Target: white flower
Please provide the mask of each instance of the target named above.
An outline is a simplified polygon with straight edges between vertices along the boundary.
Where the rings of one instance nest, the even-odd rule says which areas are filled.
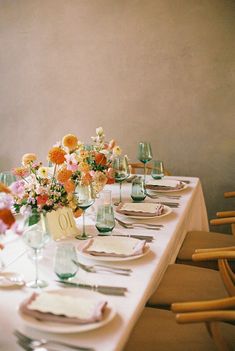
[[[42,178],[48,178],[48,168],[46,167],[40,167],[38,170],[38,175]]]
[[[120,147],[121,146],[115,146],[113,149],[113,154],[118,156],[121,155],[122,151]]]
[[[97,129],[96,127],[96,132],[97,136],[103,136],[104,132],[103,128],[102,127],[98,127]]]

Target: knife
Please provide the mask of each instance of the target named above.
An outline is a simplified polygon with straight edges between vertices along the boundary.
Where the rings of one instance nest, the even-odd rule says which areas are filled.
[[[112,236],[126,237],[137,238],[135,239],[145,240],[147,242],[152,242],[154,238],[153,236],[144,235],[140,235],[136,234],[138,235],[131,234],[133,235],[128,235],[116,234],[112,234]],[[98,236],[107,236],[107,234],[98,234]],[[156,229],[158,228],[153,228]]]
[[[68,281],[60,280],[56,280],[56,282],[66,285],[67,285],[84,289],[87,289],[101,293],[109,295],[113,295],[124,296],[128,289],[124,287],[118,287],[99,285],[93,285],[78,283]]]

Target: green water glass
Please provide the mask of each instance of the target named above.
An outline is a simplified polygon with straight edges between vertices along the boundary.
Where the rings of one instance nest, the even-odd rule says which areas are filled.
[[[61,279],[66,279],[64,280],[74,277],[76,274],[78,269],[77,265],[74,264],[72,260],[77,261],[77,257],[76,250],[73,244],[69,243],[65,243],[57,245],[54,261],[54,270],[57,276]]]
[[[115,226],[115,220],[113,208],[111,205],[99,205],[97,209],[96,223],[96,227],[99,232],[103,234],[110,234],[114,228]]]

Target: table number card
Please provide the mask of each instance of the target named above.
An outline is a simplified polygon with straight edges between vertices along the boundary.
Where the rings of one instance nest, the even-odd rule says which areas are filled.
[[[50,212],[47,213],[47,223],[49,232],[54,240],[58,240],[63,239],[69,237],[73,237],[77,235],[78,233],[78,229],[75,222],[71,209],[67,207],[66,207]]]

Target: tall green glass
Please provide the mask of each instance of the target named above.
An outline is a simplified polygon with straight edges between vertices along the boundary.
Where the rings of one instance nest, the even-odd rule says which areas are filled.
[[[152,153],[151,144],[148,142],[140,142],[138,146],[138,160],[141,161],[144,165],[144,184],[146,181],[146,163],[150,161],[151,160],[153,156]]]

